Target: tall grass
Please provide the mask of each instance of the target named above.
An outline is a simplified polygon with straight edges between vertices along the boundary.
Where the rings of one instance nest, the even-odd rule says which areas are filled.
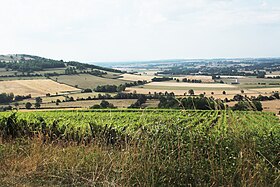
[[[94,139],[89,143],[83,141],[78,144],[76,140],[69,140],[61,138],[45,140],[44,132],[37,132],[32,135],[6,139],[2,136],[0,147],[0,185],[7,186],[25,185],[30,186],[54,185],[61,186],[276,186],[280,186],[279,155],[280,146],[279,133],[279,128],[273,131],[264,132],[267,129],[247,128],[240,125],[247,121],[240,121],[239,117],[232,113],[212,112],[219,119],[209,123],[208,117],[205,121],[201,120],[193,125],[198,127],[183,126],[171,124],[159,124],[160,128],[149,129],[142,127],[135,131],[135,136],[122,136],[114,142],[108,141],[108,132],[113,132],[107,127],[107,133],[104,133],[104,129],[94,130],[95,134]],[[14,125],[23,122],[14,118]],[[227,122],[227,129],[223,129],[223,122]],[[206,125],[214,130],[211,133]]]

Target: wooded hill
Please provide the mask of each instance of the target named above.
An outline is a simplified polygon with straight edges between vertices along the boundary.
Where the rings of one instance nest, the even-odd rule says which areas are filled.
[[[24,72],[28,72],[41,71],[47,69],[55,68],[59,68],[70,67],[68,66],[74,67],[79,70],[94,69],[118,73],[122,73],[122,71],[109,68],[102,67],[91,64],[82,63],[74,61],[68,61],[68,62],[61,60],[57,60],[49,59],[37,56],[22,54],[15,54],[13,55],[0,55],[0,68],[5,68],[9,70],[9,69],[15,71]]]

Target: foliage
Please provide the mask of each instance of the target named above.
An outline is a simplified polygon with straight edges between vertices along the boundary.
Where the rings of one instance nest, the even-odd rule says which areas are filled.
[[[246,111],[251,111],[249,110],[257,111],[261,111],[263,110],[262,105],[260,101],[251,101],[247,100],[249,101],[237,101],[239,102],[232,107],[233,110]]]
[[[1,93],[0,96],[0,103],[8,103],[12,102],[14,98],[14,94],[12,93]]]
[[[179,108],[186,109],[205,110],[222,110],[226,108],[223,102],[217,99],[216,100],[212,98],[204,97],[203,95],[199,97],[188,97],[176,99],[175,97],[171,96],[163,96],[159,99],[160,101],[159,105],[157,106],[160,108]]]
[[[3,142],[0,147],[0,160],[2,185],[9,186],[16,184],[26,184],[34,186],[104,186],[111,184],[118,186],[230,186],[279,186],[279,168],[280,132],[279,119],[271,113],[251,112],[216,111],[190,111],[168,110],[99,110],[97,111],[72,111],[16,113],[2,113],[0,120],[0,135]]]
[[[174,79],[171,77],[154,77],[153,79],[152,77],[152,82],[156,82],[169,81]]]
[[[126,85],[118,85],[120,86],[112,85],[100,85],[96,87],[94,91],[99,92],[110,92],[108,93],[119,92],[124,91],[126,87],[124,86]]]
[[[141,105],[145,103],[147,99],[148,98],[144,95],[139,95],[139,96],[137,100],[134,104],[132,104],[127,108],[141,108]]]
[[[32,105],[30,102],[27,102],[25,105],[26,110],[27,109],[31,109]]]
[[[92,106],[91,109],[105,109],[110,108],[111,109],[116,108],[113,104],[108,102],[109,101],[104,100],[103,99],[99,105],[97,104]]]

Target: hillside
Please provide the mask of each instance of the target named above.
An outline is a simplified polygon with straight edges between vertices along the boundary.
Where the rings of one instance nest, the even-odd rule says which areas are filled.
[[[92,69],[105,71],[118,73],[122,73],[122,71],[116,70],[111,68],[107,68],[95,65],[83,63],[72,61],[66,62],[62,60],[55,60],[37,56],[32,55],[20,54],[13,54],[11,55],[0,55],[0,68],[10,69],[14,71],[24,72],[28,72],[31,73],[35,71],[40,71],[53,68],[62,68],[73,67],[77,69],[78,70],[83,70]]]

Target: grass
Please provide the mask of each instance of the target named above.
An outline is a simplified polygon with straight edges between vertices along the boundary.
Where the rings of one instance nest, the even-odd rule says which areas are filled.
[[[276,186],[280,186],[279,155],[280,146],[279,137],[280,133],[279,120],[270,113],[248,112],[205,111],[143,110],[105,110],[82,112],[73,111],[65,112],[51,112],[19,113],[17,118],[8,117],[10,113],[3,113],[0,122],[2,142],[0,146],[0,183],[5,186],[116,186]],[[49,136],[44,136],[43,132],[32,134],[16,139],[3,139],[3,125],[7,124],[25,127],[40,128],[39,119],[43,119],[47,125],[46,131]],[[94,138],[90,138],[91,142],[87,143],[89,135],[82,135],[84,129],[90,122],[95,123],[93,132]],[[66,132],[59,135],[57,131],[64,131],[64,126],[71,127],[72,124],[80,134],[74,133],[73,140],[67,139],[71,133]],[[112,143],[112,128],[118,129],[116,143]],[[53,120],[58,121],[58,128],[50,127],[54,124]],[[52,132],[59,136],[51,140]],[[82,141],[78,141],[78,136],[83,137]],[[112,125],[109,129],[106,124]],[[41,141],[46,138],[45,144]]]
[[[67,68],[48,68],[42,71],[36,71],[35,73],[41,74],[44,75],[46,73],[55,73],[53,72],[60,74],[64,74],[65,73],[65,69]]]
[[[32,77],[34,76],[30,77],[0,77],[0,81],[5,81],[20,80],[35,80],[42,79],[46,79],[46,78],[42,76]]]
[[[118,85],[123,84],[126,82],[130,82],[128,81],[124,81],[117,79],[112,79],[104,78],[86,74],[82,74],[80,75],[64,75],[56,77],[51,77],[51,79],[56,80],[58,81],[56,82],[62,83],[73,86],[77,86],[76,85],[80,88],[86,89],[87,88],[93,89],[97,87],[99,85],[108,85],[106,84],[114,85]]]
[[[10,71],[12,70],[6,71],[6,69],[4,68],[0,68],[0,76],[14,75],[16,75],[14,74],[18,71]],[[18,74],[19,74],[19,73],[18,72]]]

